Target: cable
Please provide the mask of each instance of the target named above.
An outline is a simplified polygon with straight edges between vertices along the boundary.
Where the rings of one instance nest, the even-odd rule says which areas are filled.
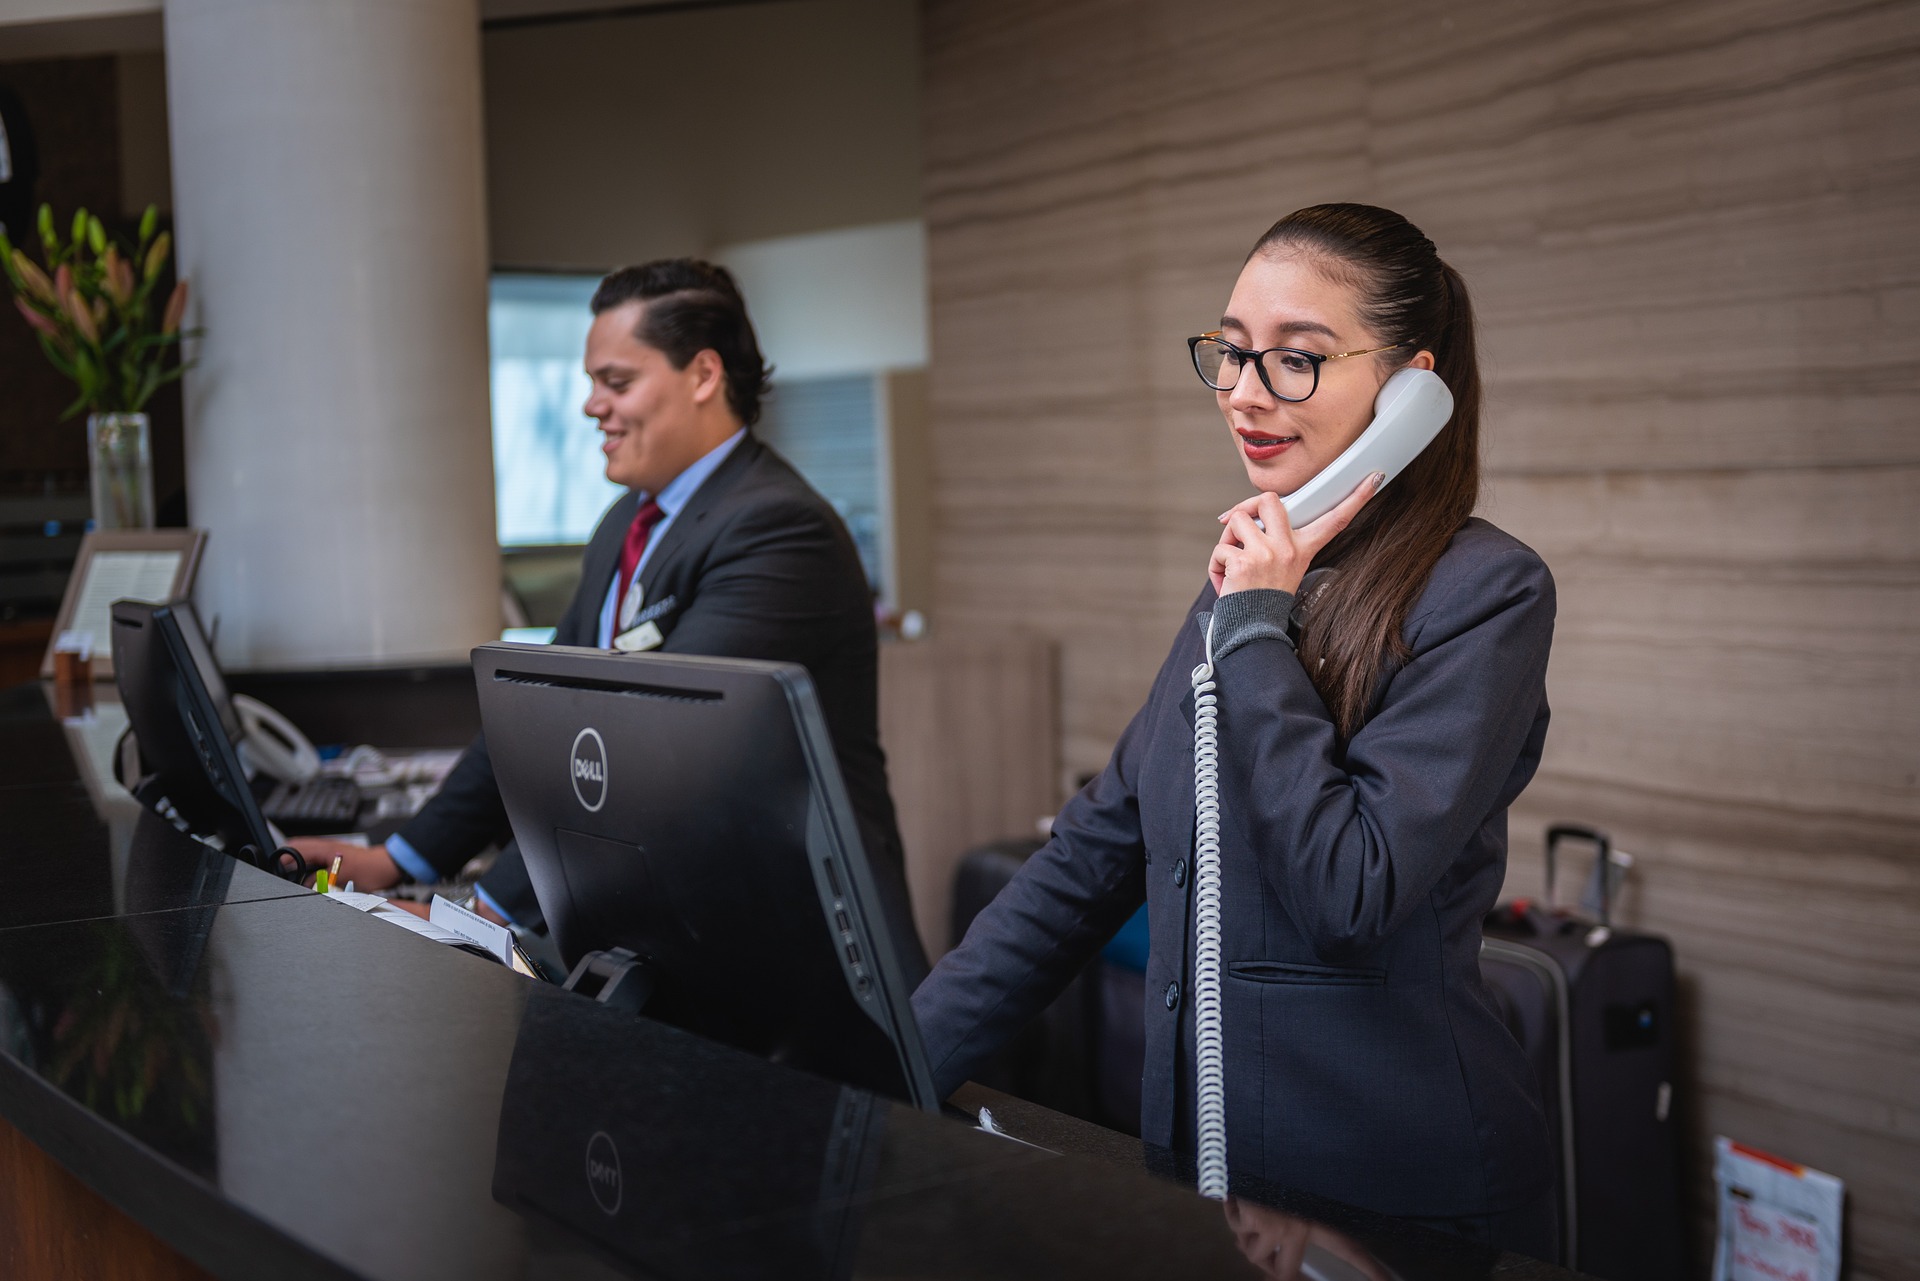
[[[1221,960],[1222,937],[1218,714],[1212,647],[1212,616],[1206,626],[1205,661],[1193,669],[1196,821],[1195,914],[1196,957],[1194,991],[1197,1070],[1197,1144],[1198,1192],[1209,1199],[1224,1200],[1228,1190],[1224,1088],[1224,1062]]]

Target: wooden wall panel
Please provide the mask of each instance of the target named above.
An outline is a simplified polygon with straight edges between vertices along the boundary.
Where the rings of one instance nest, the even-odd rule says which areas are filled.
[[[975,845],[1001,838],[1034,834],[1039,820],[1052,814],[1058,765],[1057,694],[1053,645],[1029,633],[884,644],[880,662],[880,727],[905,855],[907,881],[917,929],[931,959],[949,950],[952,888],[960,856]]]
[[[0,1120],[0,1276],[17,1281],[211,1281],[213,1276],[184,1257],[79,1180],[11,1125]]]
[[[1283,13],[1255,0],[926,1],[923,16],[930,275],[936,628],[1024,629],[1059,643],[1064,775],[1097,769],[1146,689],[1201,579],[1215,514],[1246,482],[1182,344],[1216,317],[1246,248],[1275,217],[1312,201],[1356,199],[1399,207],[1433,236],[1475,289],[1489,386],[1484,513],[1541,550],[1560,584],[1560,621],[1549,685],[1556,715],[1540,777],[1515,810],[1512,890],[1538,887],[1540,831],[1551,817],[1608,825],[1640,857],[1625,912],[1675,939],[1685,992],[1690,1183],[1704,1236],[1710,1135],[1721,1131],[1826,1168],[1850,1181],[1853,1276],[1891,1279],[1920,1255],[1920,465],[1920,51],[1920,4],[1897,2],[1487,0]]]

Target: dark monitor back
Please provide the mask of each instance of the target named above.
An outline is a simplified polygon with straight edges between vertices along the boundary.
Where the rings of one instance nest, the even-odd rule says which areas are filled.
[[[911,1011],[906,967],[895,940],[910,937],[911,923],[892,919],[901,900],[879,893],[809,679],[799,665],[686,656],[610,655],[603,651],[501,644],[474,650],[483,723],[496,778],[546,920],[569,966],[591,952],[627,948],[648,961],[656,985],[644,1013],[742,1049],[932,1108],[938,1106]]]
[[[245,731],[236,712],[222,671],[213,655],[211,644],[200,625],[195,608],[189,600],[171,602],[166,608],[177,624],[174,630],[192,664],[229,741],[237,748],[244,736]]]
[[[112,605],[112,645],[116,679],[146,774],[137,790],[141,801],[151,806],[164,799],[196,836],[217,836],[223,848],[237,855],[249,846],[255,851],[248,861],[270,867],[277,842],[249,789],[237,753],[231,705],[192,607],[185,602],[157,605],[123,599]]]

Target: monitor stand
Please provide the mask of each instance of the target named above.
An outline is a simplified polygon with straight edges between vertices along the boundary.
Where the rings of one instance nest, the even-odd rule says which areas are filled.
[[[655,987],[655,974],[653,968],[628,948],[591,951],[575,965],[562,986],[564,990],[582,994],[610,1007],[636,1013],[643,1010]]]

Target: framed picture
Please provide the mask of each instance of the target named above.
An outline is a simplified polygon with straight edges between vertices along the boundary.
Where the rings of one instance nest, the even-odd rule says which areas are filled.
[[[110,607],[115,600],[130,599],[160,603],[186,597],[191,591],[206,538],[206,531],[193,529],[94,531],[83,539],[40,670],[42,680],[53,676],[55,651],[68,642],[87,637],[92,651],[92,674],[96,680],[113,679]]]

